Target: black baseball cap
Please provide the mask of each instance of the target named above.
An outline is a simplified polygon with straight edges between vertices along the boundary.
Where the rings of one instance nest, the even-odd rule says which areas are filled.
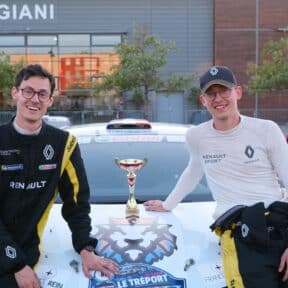
[[[223,85],[224,86],[228,88],[232,88],[233,86],[237,85],[237,81],[235,76],[234,74],[228,67],[224,66],[213,66],[206,72],[200,77],[200,88],[202,93],[205,93],[209,87],[215,84]]]

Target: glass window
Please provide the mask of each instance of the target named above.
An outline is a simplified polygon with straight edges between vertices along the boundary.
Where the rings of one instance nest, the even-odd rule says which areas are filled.
[[[92,46],[114,46],[120,43],[121,43],[121,35],[92,35]]]
[[[78,47],[74,46],[76,47],[59,47],[59,50],[60,54],[90,54],[90,47],[80,46],[82,47]]]
[[[89,34],[60,34],[59,37],[59,46],[90,46]]]
[[[30,54],[41,54],[46,55],[50,57],[53,57],[58,55],[58,48],[56,47],[50,48],[52,47],[28,47],[27,49],[27,53]]]
[[[35,35],[33,36],[28,36],[28,40],[27,41],[29,46],[36,45],[45,46],[49,45],[52,46],[56,46],[57,44],[57,36],[55,35]]]
[[[52,47],[54,48],[48,47],[28,47],[27,50],[26,61],[30,64],[38,63],[42,65],[52,73],[56,75],[58,75],[58,71],[59,61],[57,47]]]
[[[25,44],[25,40],[24,36],[0,36],[0,46],[24,46]]]
[[[2,52],[8,55],[25,55],[25,47],[0,47],[0,52]]]
[[[101,47],[92,47],[92,51],[90,51],[94,54],[95,53],[114,53],[115,51],[114,52],[114,47],[110,46],[111,47],[107,46],[103,46]]]

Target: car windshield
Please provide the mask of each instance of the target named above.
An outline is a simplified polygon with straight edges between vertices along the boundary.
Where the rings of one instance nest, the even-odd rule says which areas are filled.
[[[80,131],[72,131],[78,138],[83,159],[87,173],[89,183],[91,190],[91,201],[98,203],[123,203],[127,201],[129,190],[127,176],[128,172],[119,168],[114,159],[148,159],[148,163],[134,174],[136,174],[135,197],[139,203],[149,199],[160,199],[164,200],[173,188],[187,164],[189,159],[189,154],[185,144],[185,130],[179,134],[179,131],[174,133],[169,130],[169,134],[164,132],[153,132],[142,129],[132,130],[128,130],[99,132],[91,134]],[[189,194],[184,201],[194,201],[211,200],[211,194],[204,179],[199,183],[193,193]]]

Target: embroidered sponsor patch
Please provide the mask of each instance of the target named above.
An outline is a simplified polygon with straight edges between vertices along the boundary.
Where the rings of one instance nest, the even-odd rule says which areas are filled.
[[[73,134],[72,136],[69,143],[68,142],[67,150],[69,153],[70,151],[73,147],[76,141],[76,138]]]
[[[0,155],[3,156],[11,156],[13,154],[19,155],[20,154],[20,150],[16,149],[13,149],[9,150],[0,150]]]
[[[24,165],[22,164],[11,164],[7,165],[1,165],[1,171],[11,171],[22,170],[24,169]]]
[[[51,170],[56,169],[57,165],[58,164],[54,163],[52,164],[47,164],[39,165],[38,168],[40,170]]]
[[[17,255],[16,250],[16,249],[8,245],[8,246],[5,247],[5,252],[7,257],[13,259],[15,259]]]
[[[29,190],[40,189],[45,187],[47,182],[48,181],[42,180],[40,181],[35,181],[27,183],[24,182],[10,181],[9,186],[10,188],[14,189],[18,189],[25,190],[23,189]]]
[[[46,160],[51,160],[53,158],[54,154],[54,150],[52,146],[53,145],[47,144],[44,149],[43,152],[43,154]]]

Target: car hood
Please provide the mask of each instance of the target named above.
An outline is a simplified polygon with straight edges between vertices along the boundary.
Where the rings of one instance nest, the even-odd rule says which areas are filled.
[[[61,216],[61,204],[55,204],[52,209],[43,235],[41,259],[36,271],[42,282],[42,287],[67,287],[71,288],[86,287],[126,287],[151,287],[152,282],[155,286],[198,288],[220,288],[225,287],[225,283],[221,263],[219,241],[218,237],[210,231],[209,227],[213,221],[212,216],[215,206],[215,202],[189,202],[180,204],[171,212],[146,212],[143,206],[139,205],[140,212],[138,217],[126,215],[125,210],[125,204],[91,205],[92,234],[99,239],[96,251],[100,255],[106,255],[118,262],[120,266],[120,274],[109,280],[96,273],[92,274],[94,278],[90,281],[82,275],[80,256],[72,249],[71,234],[67,225]]]

